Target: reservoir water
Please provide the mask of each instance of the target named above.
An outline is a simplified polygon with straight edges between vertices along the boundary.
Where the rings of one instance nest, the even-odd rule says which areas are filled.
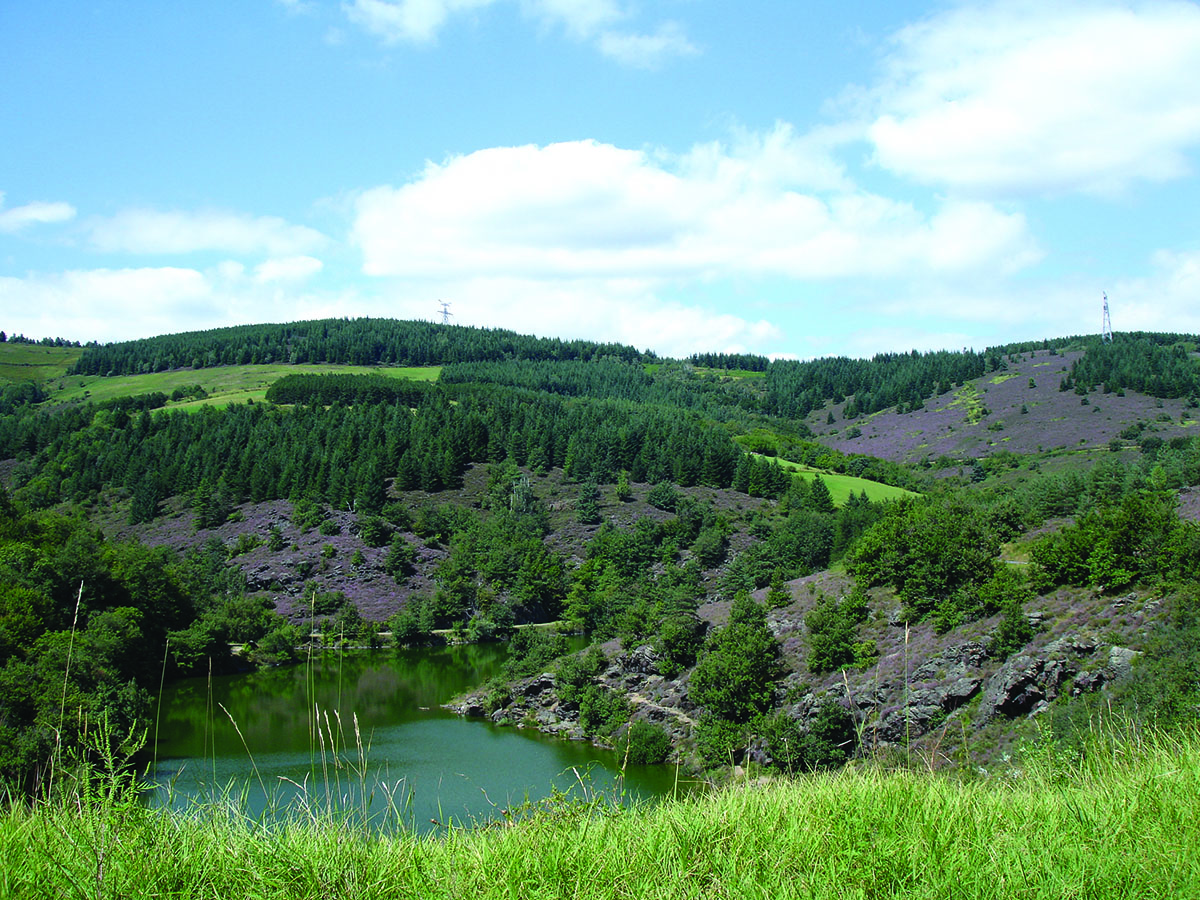
[[[397,651],[327,653],[293,667],[182,681],[164,688],[158,710],[151,802],[182,808],[231,794],[249,819],[264,820],[336,810],[367,818],[381,828],[403,825],[423,830],[449,825],[467,825],[497,818],[525,801],[537,801],[557,791],[585,798],[601,792],[609,799],[629,803],[671,794],[676,788],[677,772],[670,766],[628,766],[622,774],[618,755],[583,743],[550,738],[528,728],[502,727],[453,715],[439,706],[498,673],[507,652],[502,645],[466,645]]]

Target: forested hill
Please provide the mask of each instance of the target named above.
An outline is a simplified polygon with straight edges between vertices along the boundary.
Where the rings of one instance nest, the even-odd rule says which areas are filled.
[[[869,359],[825,357],[807,361],[771,360],[751,354],[704,353],[665,367],[642,366],[660,362],[655,353],[620,344],[519,335],[512,331],[409,321],[362,318],[241,326],[86,347],[72,370],[79,375],[125,375],[248,364],[328,364],[412,366],[447,366],[442,382],[502,384],[564,395],[633,400],[694,408],[728,407],[778,417],[801,419],[829,403],[840,404],[852,397],[846,413],[849,418],[893,407],[912,409],[964,382],[1007,368],[1010,358],[1034,351],[1083,351],[1064,380],[1065,390],[1081,384],[1086,390],[1132,390],[1159,398],[1185,398],[1200,395],[1200,366],[1195,335],[1140,332],[1119,333],[1111,344],[1094,335],[1001,345],[983,350],[881,353]],[[713,374],[709,380],[679,377],[694,371]]]
[[[173,369],[273,363],[321,363],[363,365],[422,366],[481,360],[588,360],[608,356],[629,361],[653,361],[654,354],[619,344],[527,336],[510,331],[414,321],[361,318],[357,319],[329,319],[289,323],[238,326],[87,347],[73,370],[78,375],[129,375]]]

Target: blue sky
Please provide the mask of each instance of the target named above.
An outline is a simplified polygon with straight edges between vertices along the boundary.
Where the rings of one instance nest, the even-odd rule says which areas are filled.
[[[1108,291],[1115,329],[1200,332],[1200,5],[1192,2],[803,3],[700,0],[222,0],[179,3],[17,1],[0,5],[0,327],[11,333],[107,341],[231,324],[360,315],[434,319],[446,299],[458,323],[624,342],[670,355],[718,349],[800,357],[973,346],[1099,331],[1102,292]]]

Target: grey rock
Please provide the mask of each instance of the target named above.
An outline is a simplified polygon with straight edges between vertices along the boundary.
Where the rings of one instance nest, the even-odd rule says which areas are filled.
[[[1078,674],[1074,680],[1071,691],[1072,696],[1078,696],[1085,693],[1093,692],[1103,686],[1107,682],[1106,673],[1102,670],[1095,670]]]
[[[537,697],[555,688],[555,679],[553,673],[542,673],[520,684],[517,691],[522,696],[529,698]]]
[[[657,673],[660,656],[656,650],[649,644],[645,644],[638,647],[620,659],[621,668],[626,673],[636,673],[644,675],[649,675]]]
[[[1107,670],[1112,680],[1118,680],[1129,676],[1132,671],[1133,661],[1140,655],[1138,651],[1123,647],[1113,646],[1109,652]]]

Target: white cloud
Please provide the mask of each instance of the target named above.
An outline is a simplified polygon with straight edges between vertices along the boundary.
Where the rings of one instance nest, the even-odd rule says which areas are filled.
[[[6,329],[34,336],[55,336],[84,341],[114,341],[237,324],[365,314],[388,314],[382,310],[368,310],[351,289],[336,293],[300,292],[294,283],[258,278],[265,267],[258,268],[249,277],[241,263],[224,262],[207,271],[182,267],[157,267],[71,270],[58,273],[36,273],[21,277],[0,277],[0,308],[5,309]]]
[[[322,270],[323,264],[321,260],[308,256],[294,256],[266,260],[255,268],[254,277],[257,282],[262,283],[282,282],[293,283],[307,280]]]
[[[1200,6],[1189,2],[1042,2],[1017,0],[980,5],[964,5],[906,28],[896,34],[883,83],[874,91],[878,114],[867,130],[879,165],[922,182],[987,194],[1053,193],[1071,191],[1110,193],[1138,180],[1164,181],[1190,172],[1188,154],[1200,144]]]
[[[560,25],[573,37],[584,40],[590,39],[603,29],[627,17],[619,5],[611,0],[522,0],[522,6],[526,14],[550,24]]]
[[[668,58],[695,54],[699,51],[687,38],[681,26],[673,22],[662,23],[654,33],[618,30],[613,26],[631,19],[631,13],[613,0],[520,0],[519,7],[525,16],[548,28],[561,28],[571,39],[592,43],[605,56],[624,65],[640,68],[655,68]],[[432,43],[451,20],[497,4],[498,0],[355,0],[342,4],[347,18],[387,44],[407,43],[416,44]]]
[[[930,217],[910,205],[848,188],[824,196],[792,186],[796,162],[788,156],[789,133],[785,127],[776,134],[729,149],[708,144],[677,160],[590,141],[484,150],[427,166],[420,176],[402,187],[376,187],[358,197],[352,237],[362,252],[367,275],[436,278],[467,275],[549,279],[604,278],[699,279],[745,275],[820,278],[965,271],[983,267],[1017,269],[1038,255],[1022,217],[982,203],[946,202]],[[820,180],[834,181],[835,172],[825,171]],[[801,160],[810,149],[796,142]]]
[[[664,23],[654,34],[644,34],[607,31],[600,35],[597,45],[602,54],[624,65],[636,68],[653,69],[669,58],[694,55],[699,52],[676,23]]]
[[[20,330],[30,335],[57,336],[86,341],[139,337],[185,330],[197,321],[220,322],[219,311],[214,308],[211,287],[201,272],[188,268],[164,267],[158,268],[75,270],[52,275],[21,278],[0,278],[0,305],[20,322]]]
[[[108,252],[159,254],[180,254],[211,251],[251,254],[262,253],[277,256],[301,254],[321,246],[327,241],[320,233],[308,227],[293,225],[280,218],[267,216],[254,217],[239,213],[219,211],[182,212],[135,209],[122,212],[110,218],[92,221],[90,228],[90,243],[96,249]]]
[[[585,279],[551,281],[513,277],[479,277],[439,281],[435,286],[424,283],[394,282],[392,294],[374,304],[379,314],[408,318],[434,319],[438,309],[434,298],[449,299],[455,323],[483,327],[502,327],[524,333],[617,342],[674,356],[685,356],[693,352],[713,350],[735,352],[756,348],[781,336],[777,326],[764,319],[754,319],[664,300],[657,295],[654,284],[637,278]]]
[[[496,0],[393,0],[355,0],[343,6],[349,18],[386,43],[408,42],[413,43],[426,43],[432,41],[451,16],[491,5]]]
[[[771,314],[795,317],[795,310],[766,302],[757,316],[724,304],[730,315],[699,305],[695,297],[782,297],[777,286],[827,281],[833,301],[847,313],[878,308],[875,297],[893,295],[886,279],[969,283],[1020,270],[1040,257],[1023,216],[980,201],[943,200],[931,212],[857,189],[825,154],[826,141],[798,137],[784,124],[764,135],[740,134],[731,145],[704,144],[680,156],[617,147],[593,141],[489,149],[428,165],[406,185],[373,187],[356,197],[351,240],[361,251],[363,271],[396,296],[388,314],[432,317],[435,298],[453,299],[459,321],[544,333],[618,340],[668,353],[770,346],[787,351]],[[472,309],[467,320],[459,304]]]
[[[1152,255],[1150,274],[1142,277],[1117,280],[1108,291],[1114,331],[1157,331],[1196,334],[1200,332],[1200,305],[1196,302],[1200,294],[1200,251],[1182,252],[1163,250]],[[1099,331],[1099,324],[1092,330]]]
[[[12,234],[34,224],[53,224],[70,220],[77,214],[73,205],[63,202],[48,202],[36,201],[24,205],[5,209],[0,208],[0,233]],[[0,207],[3,207],[5,193],[0,191]]]

